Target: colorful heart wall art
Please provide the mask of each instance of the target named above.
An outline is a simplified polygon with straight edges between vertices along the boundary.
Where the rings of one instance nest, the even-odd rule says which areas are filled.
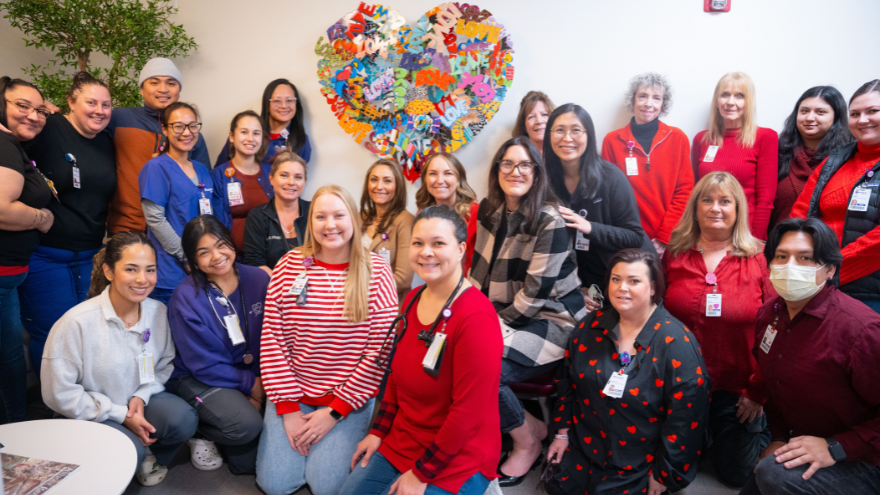
[[[494,116],[512,83],[514,74],[512,41],[504,26],[487,11],[471,4],[445,3],[426,12],[414,26],[408,26],[403,16],[386,6],[360,3],[359,7],[341,18],[327,30],[327,41],[320,37],[316,46],[321,91],[344,130],[377,156],[398,160],[408,180],[416,180],[427,157],[440,151],[454,152],[474,139]]]

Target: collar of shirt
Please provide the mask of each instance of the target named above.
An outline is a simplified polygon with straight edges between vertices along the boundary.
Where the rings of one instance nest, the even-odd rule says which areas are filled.
[[[660,328],[662,321],[668,320],[669,316],[661,302],[656,308],[636,338],[634,344],[635,349],[640,353],[650,347],[656,335],[656,330]],[[620,317],[618,312],[612,307],[610,308],[604,308],[598,311],[594,320],[593,329],[598,331],[605,335],[613,335],[613,330],[619,323]]]
[[[797,324],[802,319],[802,315],[806,314],[819,319],[824,320],[828,311],[830,302],[834,293],[838,289],[833,285],[826,282],[826,286],[818,293],[813,298],[804,308],[795,315],[794,319],[791,319],[784,299],[779,296],[771,303],[779,305],[773,307],[779,316],[781,321],[785,324],[787,328]]]

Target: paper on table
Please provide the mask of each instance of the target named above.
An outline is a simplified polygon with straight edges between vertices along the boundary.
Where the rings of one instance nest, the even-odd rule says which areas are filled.
[[[79,470],[79,465],[70,464],[6,454],[0,454],[0,462],[2,462],[3,487],[6,495],[35,495],[42,494],[60,483],[72,474]]]

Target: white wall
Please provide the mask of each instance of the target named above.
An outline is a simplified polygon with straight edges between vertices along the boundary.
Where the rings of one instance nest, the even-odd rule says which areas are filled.
[[[740,70],[752,75],[757,88],[758,124],[778,131],[800,93],[813,85],[834,84],[848,98],[861,83],[879,77],[877,46],[865,21],[880,19],[880,3],[876,0],[798,0],[733,0],[730,14],[704,14],[701,0],[611,0],[547,1],[495,0],[477,5],[491,11],[514,37],[516,76],[507,99],[492,122],[475,140],[456,153],[468,170],[470,182],[481,197],[485,195],[489,162],[497,147],[509,137],[522,96],[531,89],[545,90],[557,104],[575,102],[589,110],[596,124],[598,138],[628,122],[629,116],[621,101],[629,78],[648,69],[666,74],[675,88],[675,103],[665,122],[681,128],[691,137],[704,128],[715,83],[726,72]],[[283,0],[179,0],[180,13],[174,17],[200,45],[198,52],[178,62],[184,78],[182,100],[195,102],[203,112],[204,131],[213,160],[222,145],[232,115],[247,108],[259,110],[259,99],[266,82],[284,76],[297,84],[303,98],[306,126],[314,146],[306,198],[321,185],[334,182],[347,188],[357,197],[361,192],[364,171],[375,157],[341,130],[319,91],[315,43],[338,18],[357,7],[358,0],[323,0],[310,2]],[[46,61],[48,55],[23,46],[22,34],[0,19],[0,74],[20,75],[20,66]],[[389,6],[413,22],[437,3],[399,0]],[[410,187],[410,210],[414,210],[414,187]]]

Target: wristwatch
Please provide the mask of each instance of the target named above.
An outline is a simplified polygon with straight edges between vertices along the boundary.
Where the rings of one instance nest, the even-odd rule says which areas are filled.
[[[833,460],[836,462],[846,461],[847,455],[842,445],[838,444],[840,443],[832,437],[826,438],[828,444],[829,452]]]
[[[331,417],[337,421],[340,421],[344,419],[344,416],[340,413],[332,408],[328,407]]]

